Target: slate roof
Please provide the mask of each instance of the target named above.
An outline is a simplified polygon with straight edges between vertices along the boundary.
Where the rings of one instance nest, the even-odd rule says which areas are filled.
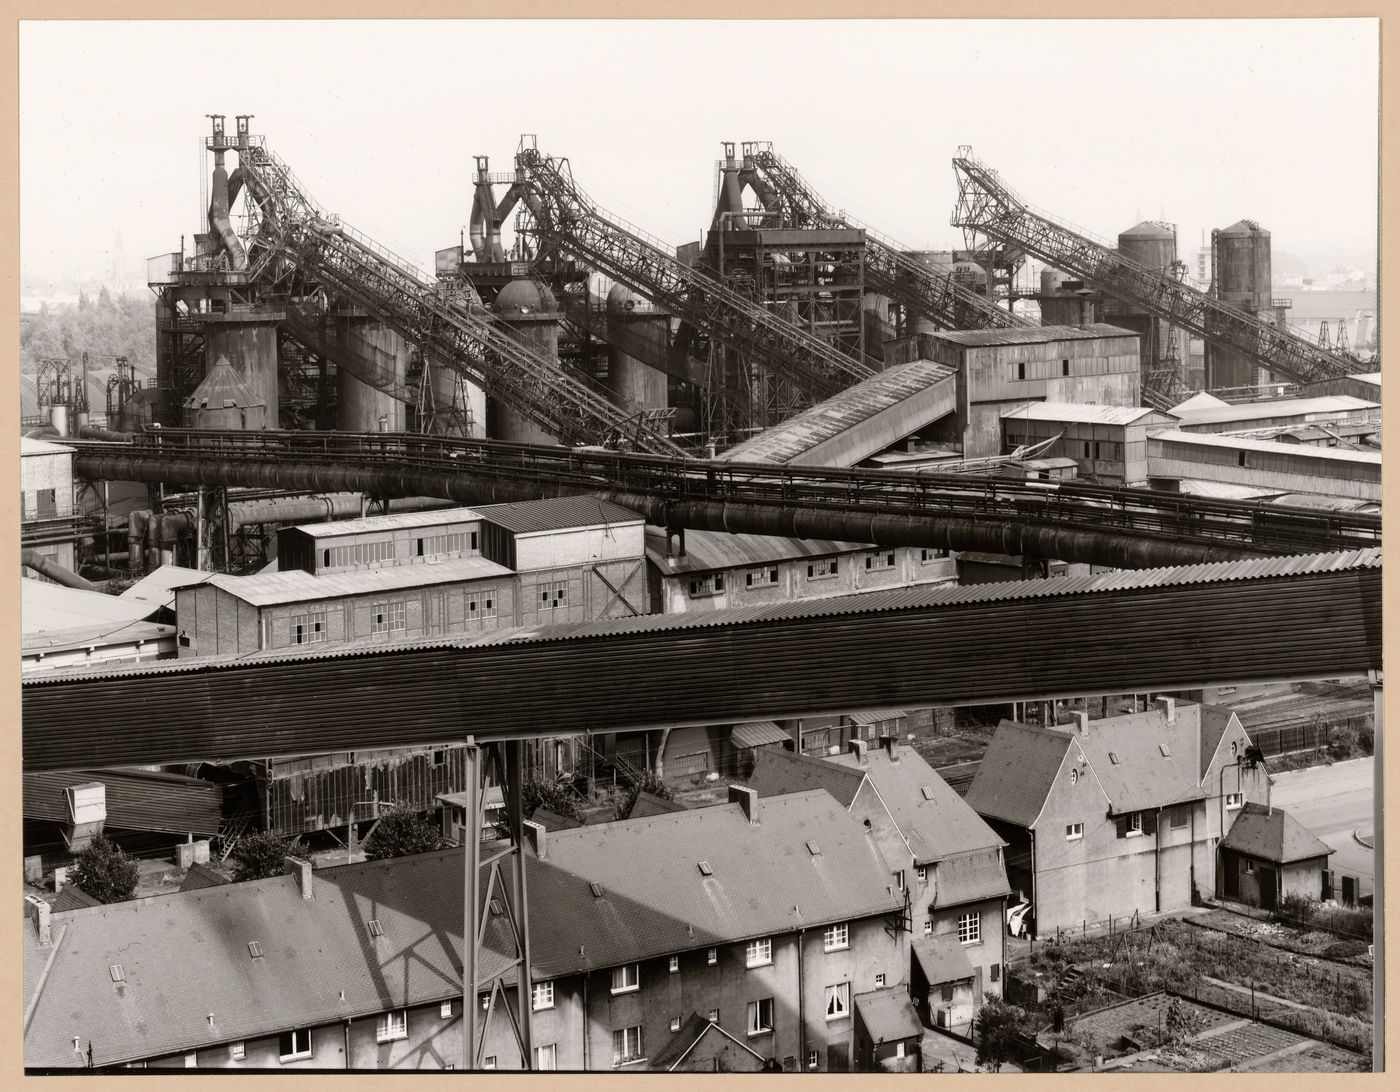
[[[936,863],[933,908],[940,910],[955,906],[1010,895],[1010,888],[999,853],[995,850],[984,850],[949,858]]]
[[[1200,705],[1200,747],[1199,778],[1204,780],[1211,761],[1231,721],[1235,716],[1233,711],[1224,707],[1212,705]]]
[[[763,799],[814,789],[824,789],[844,808],[850,807],[866,775],[866,771],[798,753],[766,748],[755,751],[755,765],[749,784]]]
[[[921,1036],[923,1029],[906,988],[902,986],[895,986],[855,995],[854,1002],[862,1022],[875,1045]]]
[[[870,748],[866,767],[861,767],[857,756],[850,752],[824,760],[864,774],[869,778],[914,855],[916,864],[926,864],[971,851],[1002,846],[1004,842],[963,798],[958,795],[916,751],[909,747],[899,747],[898,761],[893,762],[884,748]]]
[[[1281,864],[1328,856],[1334,851],[1284,810],[1276,807],[1271,810],[1260,804],[1246,803],[1227,834],[1220,842],[1220,848]]]
[[[1067,731],[1041,728],[1003,720],[998,727],[964,799],[978,815],[1002,820],[1023,827],[1030,827],[1037,817],[1072,740]]]
[[[911,941],[911,949],[929,984],[933,985],[968,980],[974,978],[974,971],[965,951],[954,932],[934,935],[917,937]]]
[[[1114,815],[1203,797],[1205,793],[1201,786],[1200,761],[1201,717],[1199,704],[1177,702],[1174,719],[1169,723],[1160,708],[1091,722],[1087,734],[1074,736],[1107,795]],[[1165,744],[1169,753],[1164,755],[1160,748]]]

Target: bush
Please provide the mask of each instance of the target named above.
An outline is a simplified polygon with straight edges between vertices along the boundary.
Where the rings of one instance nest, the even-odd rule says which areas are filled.
[[[134,896],[139,880],[138,863],[104,835],[98,835],[78,856],[68,880],[85,893],[103,903],[111,903],[129,900]]]
[[[553,812],[582,822],[584,817],[582,811],[579,798],[570,787],[549,781],[537,779],[527,782],[522,789],[522,798],[525,815],[531,815],[538,807],[544,807]]]
[[[1284,896],[1278,908],[1276,916],[1289,924],[1297,925],[1305,928],[1308,922],[1312,918],[1315,908],[1315,902],[1311,897],[1298,893],[1291,893]]]
[[[614,813],[615,818],[619,820],[629,818],[642,792],[646,792],[665,800],[673,800],[673,793],[669,786],[652,772],[648,770],[643,777],[631,783],[625,800],[616,807]]]
[[[256,832],[241,837],[231,852],[228,859],[235,882],[263,879],[283,874],[284,870],[283,858],[287,856],[299,856],[306,850],[299,838],[268,832]]]
[[[999,998],[994,997],[989,999],[978,1009],[975,1023],[976,1063],[992,1072],[998,1072],[1005,1062],[1013,1060],[1017,1054],[1017,1035],[1018,1023],[1022,1016],[1022,1011]]]
[[[366,856],[370,861],[434,851],[443,847],[445,843],[437,826],[416,813],[396,809],[381,816],[370,835],[363,843]]]

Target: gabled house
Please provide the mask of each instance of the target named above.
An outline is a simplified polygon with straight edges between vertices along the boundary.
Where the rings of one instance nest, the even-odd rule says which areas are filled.
[[[1038,933],[1137,912],[1150,913],[1190,906],[1194,895],[1215,892],[1217,845],[1248,801],[1265,799],[1270,781],[1267,771],[1246,754],[1251,743],[1236,715],[1227,710],[1159,697],[1155,709],[1091,722],[1081,712],[1072,726],[1040,727],[1002,721],[966,794],[966,801],[1007,841],[1007,875],[1013,889],[1032,904],[1031,918]]]
[[[785,752],[763,752],[756,759],[751,785],[765,798],[802,788],[822,787],[864,825],[891,871],[893,882],[907,894],[913,937],[911,979],[916,1007],[927,1024],[963,1032],[986,994],[1000,994],[1004,959],[1003,930],[1005,898],[1010,892],[1002,856],[1004,841],[912,748],[902,747],[894,737],[884,736],[874,748],[862,740],[850,740],[848,752],[824,760]],[[929,959],[921,955],[935,939],[946,939],[957,948],[958,959]]]
[[[1217,896],[1273,909],[1288,895],[1299,895],[1318,900],[1332,898],[1326,865],[1333,850],[1283,809],[1247,802],[1221,843]]]

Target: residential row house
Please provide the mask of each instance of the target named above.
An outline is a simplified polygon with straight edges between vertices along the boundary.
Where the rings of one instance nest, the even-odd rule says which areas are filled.
[[[1028,914],[1038,935],[1118,918],[1183,909],[1217,893],[1218,848],[1250,804],[1267,804],[1271,778],[1236,714],[1224,708],[1159,697],[1150,710],[1094,721],[1079,712],[1070,726],[1042,727],[1002,721],[967,791],[965,801],[1005,839],[1007,874],[1017,902],[1029,902]]]
[[[736,786],[728,804],[553,831],[532,823],[525,856],[531,935],[531,1067],[540,1070],[759,1069],[842,1071],[857,1065],[916,1070],[919,1034],[906,991],[909,944],[904,901],[867,829],[823,790],[765,799]],[[465,1067],[462,1012],[463,854],[453,850],[319,869],[289,857],[286,875],[56,913],[40,900],[27,902],[25,1065],[31,1069],[146,1067],[206,1069],[448,1069]],[[479,1057],[480,1068],[523,1068],[514,1029],[514,970],[506,970],[506,994],[474,996],[486,1017]],[[502,941],[502,918],[483,881],[484,971],[506,968],[514,948]]]
[[[1004,840],[913,750],[892,736],[883,736],[875,747],[863,740],[852,740],[846,753],[824,759],[765,748],[757,755],[751,785],[765,801],[792,792],[823,788],[869,831],[889,870],[893,886],[905,895],[911,926],[910,992],[923,1025],[969,1035],[976,1010],[987,997],[1001,995],[1005,961],[1004,932],[1005,897],[1010,893],[1002,856]]]

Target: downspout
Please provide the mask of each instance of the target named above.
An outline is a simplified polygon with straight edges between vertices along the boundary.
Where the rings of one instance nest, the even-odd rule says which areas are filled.
[[[806,1071],[807,1065],[806,1061],[807,1055],[805,1030],[805,1009],[804,976],[803,972],[804,964],[803,941],[807,929],[803,927],[798,930],[797,944],[798,948],[797,972],[798,976],[797,988],[798,1002],[798,1035],[799,1039],[798,1062],[798,1072]]]
[[[1198,890],[1196,878],[1196,860],[1195,818],[1194,805],[1190,812],[1190,842],[1189,871],[1191,890],[1192,904],[1195,905]]]
[[[1036,881],[1037,872],[1036,863],[1036,849],[1035,832],[1032,828],[1028,828],[1030,840],[1031,890],[1031,913],[1035,921],[1035,928],[1034,933],[1038,938],[1038,920],[1039,908],[1036,893],[1037,888]]]
[[[583,975],[582,992],[582,1062],[581,1067],[584,1071],[588,1071],[589,1045],[589,1032],[588,1009],[587,987],[589,975],[586,969]]]
[[[346,1018],[344,1025],[344,1047],[345,1063],[344,1068],[349,1071],[352,1068],[351,1063],[351,1049],[350,1034],[351,1018]]]
[[[1160,852],[1163,827],[1161,822],[1163,809],[1159,806],[1156,810],[1156,828],[1154,834],[1154,912],[1161,913],[1160,880]]]

